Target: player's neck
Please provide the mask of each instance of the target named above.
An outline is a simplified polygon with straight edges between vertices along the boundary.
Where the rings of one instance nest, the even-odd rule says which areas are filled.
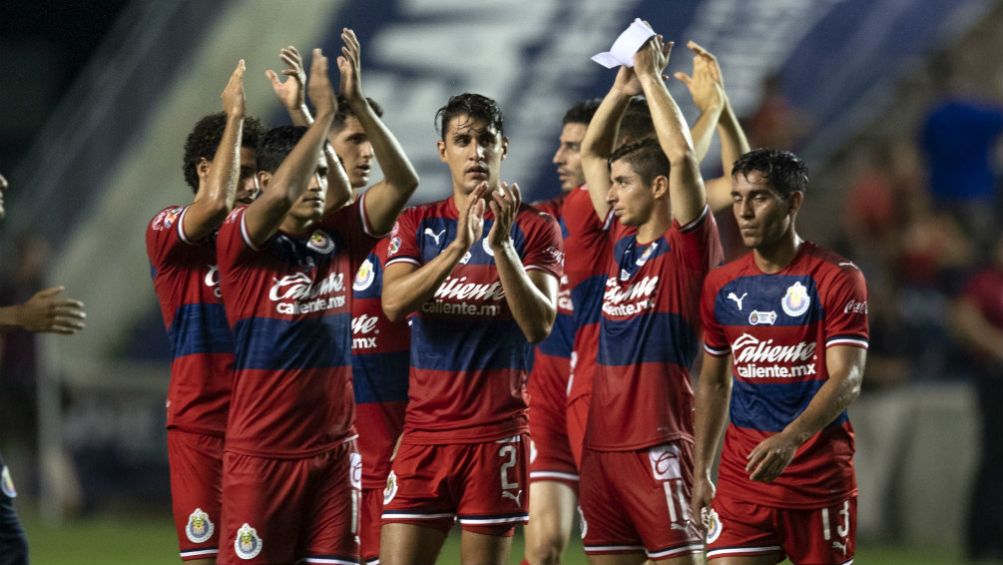
[[[786,268],[794,259],[803,241],[792,227],[778,240],[768,245],[763,245],[754,249],[753,256],[757,266],[763,273],[776,273]]]
[[[316,222],[311,219],[303,219],[297,218],[289,214],[287,214],[279,228],[281,232],[296,236],[301,236],[306,234],[315,226]]]
[[[638,226],[636,240],[640,244],[646,244],[656,240],[661,237],[672,224],[671,212],[660,205],[657,201],[651,215],[647,221]]]

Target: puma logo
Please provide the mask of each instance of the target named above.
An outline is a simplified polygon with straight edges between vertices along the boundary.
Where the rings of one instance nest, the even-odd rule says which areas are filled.
[[[847,545],[839,541],[833,541],[832,544],[833,549],[836,550],[836,549],[840,550],[843,556],[846,556],[848,550]]]
[[[521,498],[522,490],[520,490],[514,494],[512,492],[506,491],[502,491],[502,497],[512,499],[517,505],[521,505],[520,498]]]
[[[747,296],[747,292],[740,297],[739,297],[733,292],[731,292],[727,295],[727,299],[732,300],[735,302],[739,310],[742,311],[743,307],[743,299]]]
[[[436,245],[440,245],[440,237],[445,233],[445,229],[441,230],[438,234],[433,232],[431,228],[425,228],[424,235],[432,237],[436,241]]]

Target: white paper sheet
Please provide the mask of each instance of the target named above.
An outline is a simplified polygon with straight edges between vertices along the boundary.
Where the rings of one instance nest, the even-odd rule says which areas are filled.
[[[614,42],[610,51],[596,54],[591,59],[597,63],[611,69],[621,65],[633,68],[633,56],[655,32],[637,17],[631,24]]]

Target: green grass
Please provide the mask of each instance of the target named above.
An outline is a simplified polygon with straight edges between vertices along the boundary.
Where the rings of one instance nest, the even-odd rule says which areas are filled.
[[[180,565],[172,521],[165,516],[135,515],[110,515],[73,521],[58,527],[46,525],[31,515],[24,516],[31,547],[31,557],[33,565]],[[901,548],[866,546],[858,550],[855,562],[864,565],[943,565],[961,562],[958,557],[948,552]],[[439,563],[450,564],[459,563],[459,545],[454,534],[443,550]],[[582,565],[586,563],[579,540],[574,539],[565,559],[565,565]],[[522,537],[516,536],[510,562],[518,565],[522,552]]]

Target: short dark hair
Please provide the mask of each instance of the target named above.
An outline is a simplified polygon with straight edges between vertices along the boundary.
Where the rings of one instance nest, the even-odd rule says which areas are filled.
[[[768,185],[779,193],[785,199],[795,192],[805,192],[808,184],[808,167],[792,152],[770,148],[759,148],[743,154],[734,164],[732,170],[732,176],[735,177],[740,174],[745,176],[754,171],[758,171],[766,177]]]
[[[436,126],[440,133],[443,141],[446,137],[446,131],[450,120],[458,115],[466,114],[473,118],[481,118],[488,122],[489,126],[493,126],[500,135],[504,136],[503,121],[503,112],[495,100],[479,94],[471,93],[465,93],[450,97],[446,104],[437,111],[435,117]]]
[[[187,137],[184,145],[183,170],[185,181],[196,193],[198,189],[198,180],[197,165],[202,158],[212,161],[221,141],[226,124],[227,117],[224,112],[220,112],[203,116],[195,125]],[[241,147],[257,148],[260,139],[264,132],[264,128],[259,120],[253,117],[245,117],[243,121]]]
[[[657,176],[663,175],[668,177],[670,170],[670,162],[657,141],[651,137],[635,143],[626,144],[615,150],[610,156],[608,162],[611,166],[614,161],[623,160],[630,164],[646,185],[650,185]]]
[[[591,121],[601,102],[600,98],[594,98],[576,102],[565,114],[562,121],[562,125],[573,123],[579,123],[588,125]]]
[[[343,128],[346,121],[349,117],[357,117],[350,107],[347,98],[340,93],[336,95],[337,101],[337,110],[334,116],[331,128],[331,132],[338,132]],[[384,112],[383,108],[372,98],[367,97],[366,100],[377,116],[382,117]]]
[[[279,126],[268,131],[262,138],[257,149],[257,170],[274,173],[299,141],[306,133],[309,128],[300,126]]]
[[[636,96],[631,98],[621,120],[618,132],[619,140],[629,136],[630,143],[636,143],[655,135],[655,130],[650,110],[645,98],[641,96]]]

